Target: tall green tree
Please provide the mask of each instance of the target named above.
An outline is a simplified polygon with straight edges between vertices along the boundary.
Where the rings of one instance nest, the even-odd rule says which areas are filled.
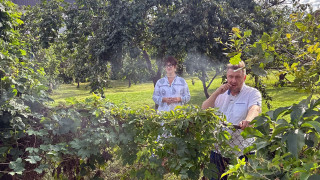
[[[43,18],[32,24],[43,25],[47,22],[49,28],[54,30],[66,23],[66,40],[69,50],[77,53],[74,63],[85,65],[76,67],[88,67],[85,76],[89,77],[92,90],[103,93],[102,89],[106,87],[108,78],[119,79],[119,74],[123,66],[123,61],[129,49],[138,48],[141,56],[145,58],[145,65],[154,83],[160,78],[163,68],[163,60],[169,55],[174,56],[181,62],[179,66],[179,74],[183,73],[184,65],[189,73],[197,73],[203,84],[205,96],[209,96],[208,90],[212,81],[221,71],[221,64],[227,63],[227,58],[223,53],[224,46],[219,42],[227,42],[233,26],[252,30],[251,41],[258,37],[261,33],[272,29],[277,16],[270,10],[253,0],[238,1],[234,0],[223,1],[213,0],[174,0],[170,1],[158,0],[134,0],[130,1],[118,0],[96,0],[88,2],[78,0],[71,6],[62,6],[62,1],[56,0],[53,4],[53,10],[45,11],[44,17],[53,17],[57,11],[65,15],[54,23]],[[198,62],[199,58],[193,58],[195,54],[205,57],[205,61]],[[47,3],[43,3],[38,9],[52,8]],[[212,77],[208,77],[207,72],[213,70],[217,73]],[[81,75],[82,69],[76,69],[75,78]],[[41,17],[43,12],[38,10],[33,12]],[[50,28],[52,24],[56,24],[55,28]],[[53,33],[47,33],[48,37]],[[207,63],[200,66],[203,62]]]
[[[0,0],[0,63],[0,130],[0,179],[10,179],[12,175],[23,175],[27,177],[36,177],[36,173],[32,171],[33,167],[29,162],[33,163],[29,153],[25,151],[26,143],[34,142],[31,138],[26,136],[25,132],[31,125],[38,129],[40,120],[43,115],[41,113],[45,106],[44,103],[49,99],[46,92],[47,88],[44,84],[48,82],[43,68],[37,67],[34,62],[30,59],[27,44],[22,39],[19,28],[24,22],[20,19],[21,13],[18,12],[17,6],[10,1],[4,0]],[[41,161],[38,157],[36,161]]]

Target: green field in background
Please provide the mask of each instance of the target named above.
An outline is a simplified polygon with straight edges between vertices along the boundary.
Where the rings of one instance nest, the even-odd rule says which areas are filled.
[[[110,87],[105,90],[105,97],[113,103],[117,105],[125,105],[130,107],[134,109],[142,107],[147,106],[154,108],[154,103],[152,99],[152,96],[154,88],[152,82],[147,82],[145,83],[133,84],[129,89],[127,81],[110,81]],[[279,107],[288,106],[301,101],[309,96],[309,93],[296,91],[296,88],[288,86],[286,87],[278,87],[274,85],[277,83],[277,77],[276,73],[271,73],[266,77],[262,78],[264,83],[267,85],[267,91],[272,98],[271,104],[272,106],[271,111]],[[66,98],[74,97],[80,101],[92,96],[92,93],[90,93],[90,88],[87,83],[82,83],[78,89],[76,84],[62,84],[52,93],[51,98],[54,99],[53,105],[56,105],[61,102],[65,102]],[[206,99],[203,91],[203,87],[201,81],[196,77],[187,76],[183,78],[185,78],[188,84],[190,91],[191,95],[191,99],[189,103],[194,105],[201,106],[202,102]],[[213,82],[209,89],[210,95],[221,83],[221,77],[217,77]],[[254,86],[254,80],[248,75],[246,82],[249,86]],[[263,112],[269,111],[263,100]],[[319,93],[315,95],[314,94],[314,98],[319,98]],[[288,80],[292,80],[289,76]],[[192,83],[193,80],[194,86]]]

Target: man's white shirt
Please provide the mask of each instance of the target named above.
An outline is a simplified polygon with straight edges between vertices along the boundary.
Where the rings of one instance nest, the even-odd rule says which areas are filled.
[[[239,123],[245,119],[251,106],[256,105],[261,106],[262,99],[261,94],[257,89],[248,86],[244,84],[243,85],[239,93],[234,97],[230,92],[226,91],[225,93],[221,94],[216,98],[214,107],[219,108],[219,111],[223,113],[226,117],[227,121],[235,125],[239,125]],[[238,146],[243,152],[243,149],[251,145],[253,141],[253,138],[244,139],[240,134],[242,130],[236,130],[234,133],[232,130],[228,130],[232,137],[230,145],[233,146],[239,145]],[[242,155],[239,151],[237,155]]]

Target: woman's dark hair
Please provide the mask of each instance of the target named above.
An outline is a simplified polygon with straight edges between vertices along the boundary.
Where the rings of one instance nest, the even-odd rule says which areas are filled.
[[[175,66],[177,65],[177,59],[173,58],[175,57],[170,56],[166,58],[168,59],[165,60],[165,65],[169,63]]]

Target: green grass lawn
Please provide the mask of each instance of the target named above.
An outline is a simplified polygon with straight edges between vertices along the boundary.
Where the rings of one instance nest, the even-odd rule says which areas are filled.
[[[153,89],[154,91],[153,83],[149,82],[138,84],[133,84],[129,89],[127,81],[111,81],[111,87],[106,89],[105,94],[106,98],[111,102],[118,105],[120,104],[128,106],[135,109],[140,107],[147,106],[154,108],[154,103],[152,99]],[[264,83],[267,85],[267,91],[273,99],[271,102],[272,110],[277,109],[275,108],[291,105],[291,104],[300,102],[303,99],[307,98],[310,95],[307,93],[299,92],[295,91],[295,87],[274,87],[274,85],[277,81],[277,74],[270,72],[267,78],[263,78]],[[55,89],[51,97],[51,98],[55,100],[54,105],[58,104],[60,102],[64,102],[66,98],[73,97],[79,100],[83,100],[88,97],[93,96],[90,92],[90,87],[88,87],[86,83],[82,83],[84,84],[80,84],[80,88],[77,88],[76,84],[63,84],[59,86],[59,88]],[[201,106],[202,102],[206,99],[203,90],[201,81],[197,77],[189,77],[185,77],[188,84],[190,90],[191,96],[190,104]],[[221,83],[221,77],[214,80],[211,86],[210,85],[209,93],[212,93]],[[253,79],[247,76],[246,84],[253,87]],[[263,100],[263,112],[269,111]],[[319,98],[319,94],[315,94],[313,98]],[[192,79],[196,82],[192,86]]]

